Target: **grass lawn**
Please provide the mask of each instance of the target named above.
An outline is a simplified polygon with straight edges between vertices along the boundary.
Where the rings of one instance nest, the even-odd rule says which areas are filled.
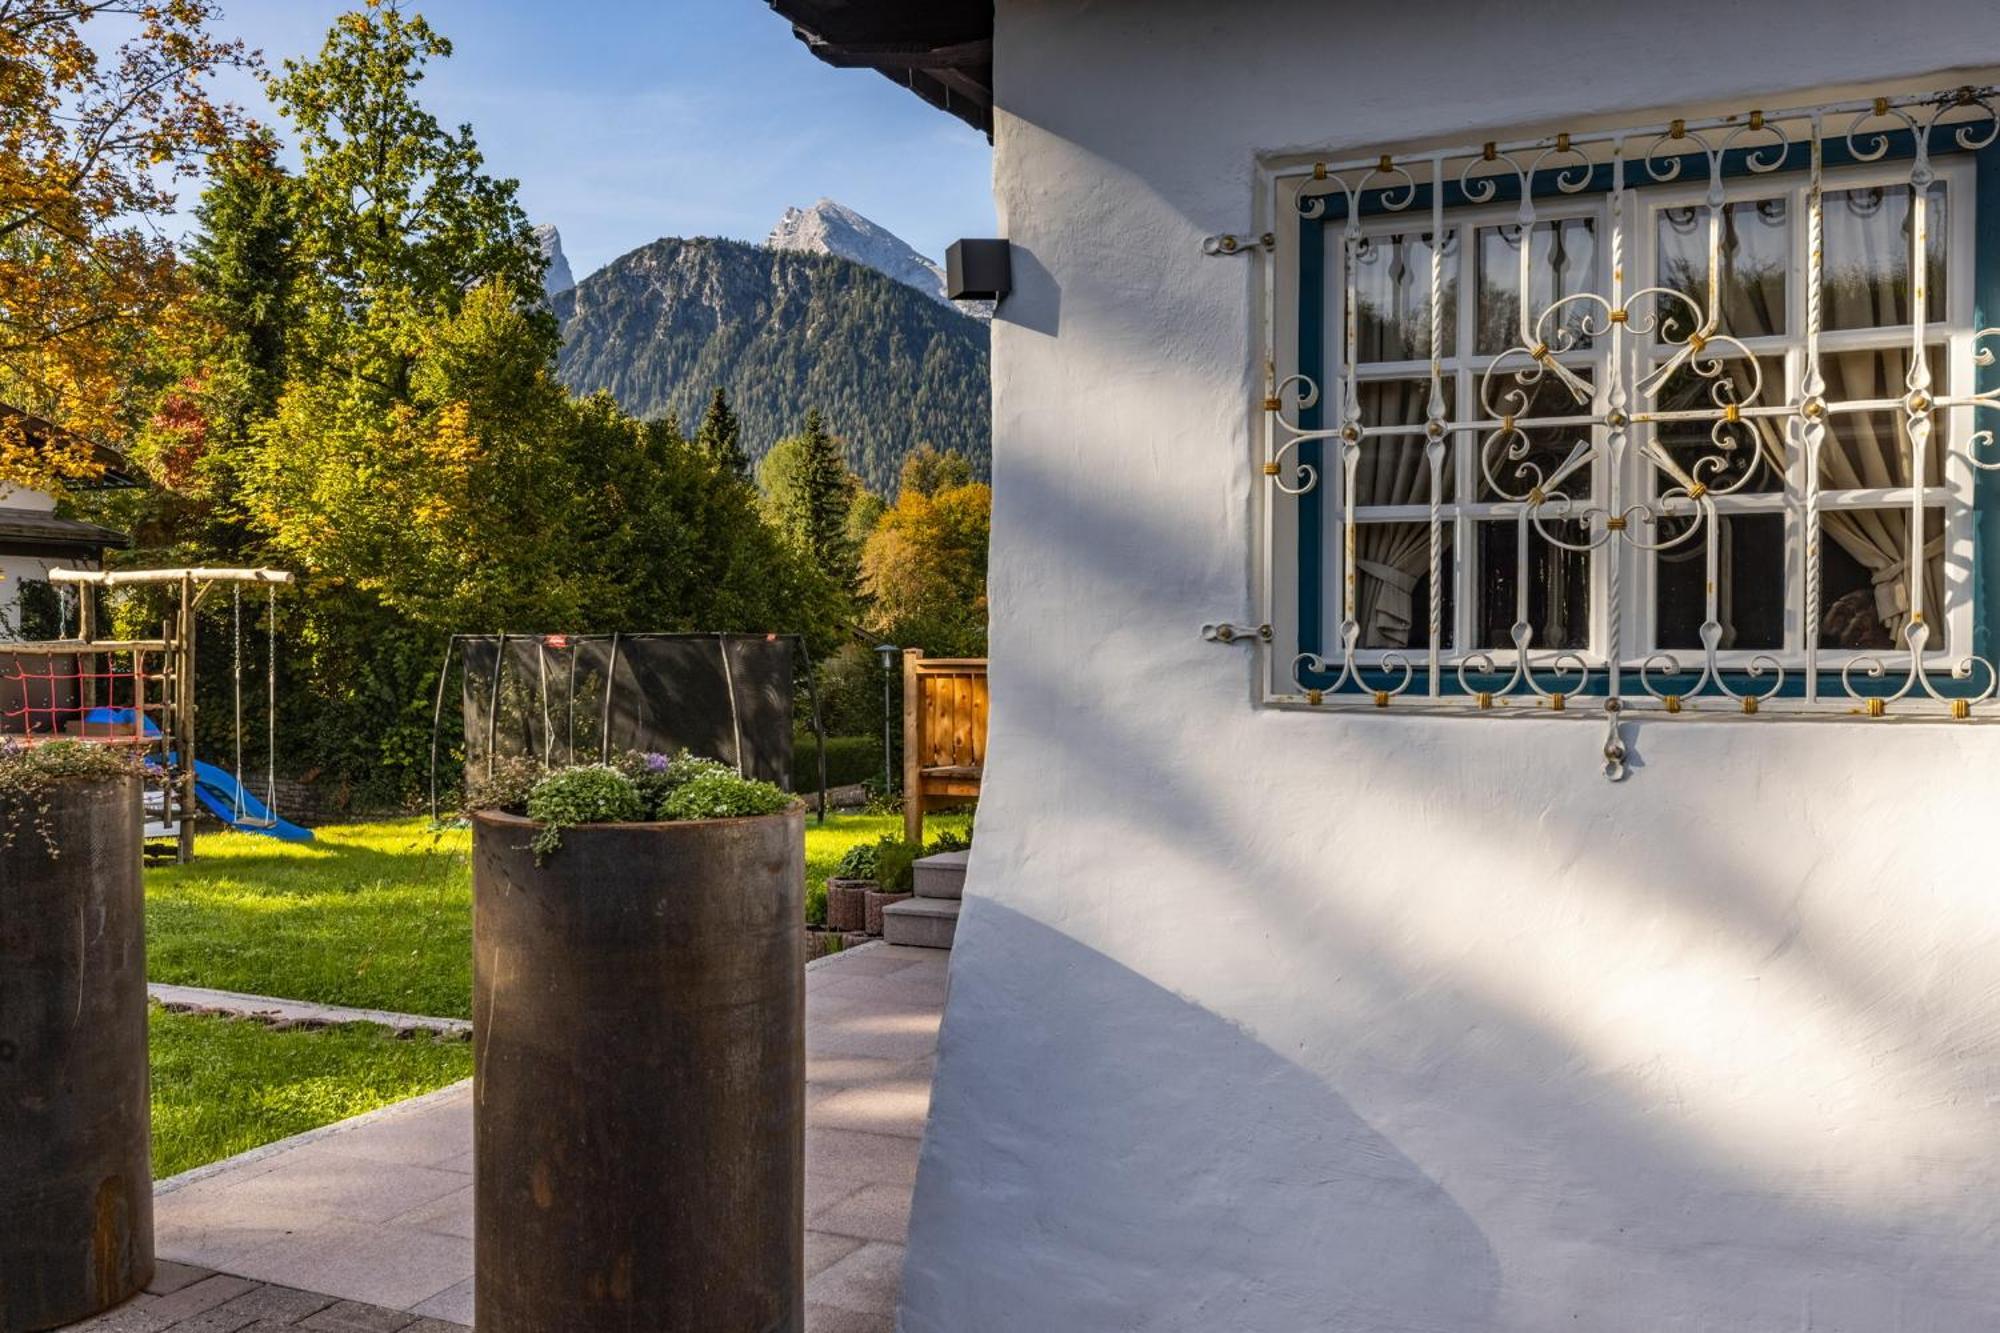
[[[155,981],[435,1016],[469,1017],[471,980],[469,832],[460,828],[433,832],[425,819],[413,818],[393,822],[326,827],[311,844],[290,844],[252,834],[220,833],[199,837],[193,864],[154,867],[146,871],[148,974]]]
[[[472,1073],[472,1050],[469,1041],[394,1038],[386,1028],[361,1024],[313,1030],[276,1031],[251,1021],[170,1013],[154,1005],[150,1025],[153,1167],[157,1179],[456,1082]]]
[[[462,828],[433,831],[423,817],[396,821],[322,828],[313,844],[289,844],[251,834],[220,833],[201,836],[192,865],[155,867],[146,872],[149,976],[151,980],[336,1004],[447,1017],[469,1017],[471,980],[470,833]],[[902,829],[900,815],[834,815],[823,828],[808,817],[806,847],[809,885],[821,884],[847,848]],[[932,818],[927,831],[963,830],[964,818]]]

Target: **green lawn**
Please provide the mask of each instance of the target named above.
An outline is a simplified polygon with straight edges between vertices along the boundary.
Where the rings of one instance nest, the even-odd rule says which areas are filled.
[[[276,1031],[251,1021],[170,1013],[154,1005],[150,1025],[153,1167],[157,1179],[456,1082],[472,1074],[472,1044],[463,1040],[396,1039],[385,1028],[361,1024],[313,1030]]]
[[[194,863],[147,870],[149,976],[156,981],[434,1016],[469,1017],[471,977],[469,833],[461,828],[434,832],[421,817],[396,821],[322,828],[313,844],[289,844],[251,834],[223,833],[202,836]],[[806,840],[809,885],[820,885],[848,847],[901,830],[900,815],[834,815],[823,828],[808,817]],[[929,832],[964,829],[963,818],[931,819]]]
[[[148,972],[151,980],[434,1016],[469,1017],[471,979],[469,833],[461,828],[434,833],[421,818],[323,828],[312,844],[290,844],[252,834],[220,833],[199,838],[195,862],[147,870]]]

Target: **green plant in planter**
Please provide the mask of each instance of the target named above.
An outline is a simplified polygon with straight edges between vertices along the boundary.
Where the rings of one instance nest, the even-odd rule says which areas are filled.
[[[878,847],[874,844],[857,844],[847,849],[836,865],[833,874],[834,878],[854,880],[873,880],[877,877]]]
[[[657,812],[671,792],[695,778],[709,775],[737,776],[735,770],[718,761],[697,757],[686,751],[674,756],[653,752],[634,752],[621,755],[612,761],[614,767],[633,781],[650,811]]]
[[[620,755],[610,763],[582,765],[550,771],[524,785],[518,772],[497,765],[493,779],[468,786],[468,806],[472,809],[496,809],[523,815],[541,825],[530,845],[539,861],[560,848],[563,830],[585,824],[635,822],[656,819],[668,822],[774,814],[787,808],[797,799],[774,785],[741,777],[727,765],[683,753],[677,756],[638,752]]]
[[[770,783],[746,779],[726,770],[718,773],[703,773],[677,785],[662,800],[659,807],[660,818],[672,821],[747,817],[774,814],[791,806],[797,799]]]
[[[914,889],[914,864],[923,851],[919,846],[891,834],[879,840],[874,849],[876,870],[874,878],[883,893],[908,893]]]
[[[517,813],[524,811],[529,794],[548,773],[539,760],[524,756],[497,757],[490,766],[476,773],[467,768],[464,813],[485,809],[505,810]]]
[[[24,822],[35,830],[52,858],[60,858],[61,850],[52,837],[48,817],[64,785],[142,776],[145,770],[141,759],[119,747],[78,740],[58,740],[30,746],[9,740],[0,745],[0,805],[6,806],[6,818],[0,822],[0,844],[12,846]]]
[[[554,771],[537,782],[525,798],[525,813],[541,826],[531,844],[538,860],[558,850],[564,829],[584,824],[630,822],[644,819],[648,810],[639,789],[629,777],[608,765],[587,765]]]

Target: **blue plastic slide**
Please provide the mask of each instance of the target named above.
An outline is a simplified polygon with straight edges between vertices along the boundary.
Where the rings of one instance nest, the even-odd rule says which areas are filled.
[[[273,837],[290,842],[311,842],[314,836],[310,830],[278,818],[233,775],[216,765],[198,759],[194,761],[196,797],[222,822],[239,830]]]
[[[314,840],[312,831],[278,818],[233,775],[218,766],[196,759],[195,764],[195,790],[197,798],[219,819],[232,828],[292,842],[309,842]],[[92,724],[130,726],[133,721],[132,710],[123,708],[97,707],[84,714],[84,721]],[[149,718],[144,721],[145,735],[159,736],[159,727]]]

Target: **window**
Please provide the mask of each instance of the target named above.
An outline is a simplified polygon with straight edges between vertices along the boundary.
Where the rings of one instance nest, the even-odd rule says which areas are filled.
[[[1968,715],[1995,694],[1974,578],[1985,472],[2000,461],[1988,438],[2000,392],[1988,371],[2000,339],[1974,319],[1990,265],[2000,296],[2000,244],[1980,248],[1979,183],[2000,180],[2000,123],[1983,91],[1961,92],[1694,122],[1273,173],[1271,356],[1263,464],[1272,699],[1314,705],[1561,709],[1581,696],[1678,715],[1803,711]]]

